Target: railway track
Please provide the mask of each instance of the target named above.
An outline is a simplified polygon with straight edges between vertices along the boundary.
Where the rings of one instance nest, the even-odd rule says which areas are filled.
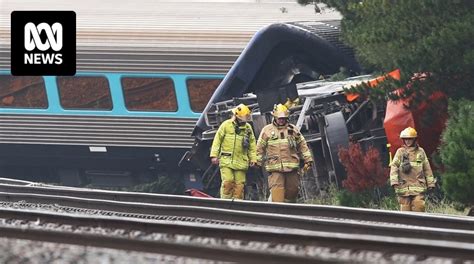
[[[451,216],[411,213],[402,213],[391,211],[333,206],[298,204],[280,204],[260,202],[213,199],[171,195],[111,191],[64,187],[44,186],[27,186],[24,182],[9,184],[4,184],[0,177],[0,201],[18,201],[22,199],[26,201],[33,201],[37,198],[48,204],[58,199],[53,196],[73,197],[85,199],[146,204],[154,205],[167,205],[201,207],[263,213],[297,216],[304,216],[320,218],[341,219],[348,219],[361,222],[384,223],[451,229],[460,229],[474,231],[474,219],[470,217],[455,217]],[[76,206],[80,201],[73,199],[62,199],[61,206]],[[147,205],[141,207],[134,207],[137,213],[148,213]],[[119,202],[114,211],[126,210],[127,206],[121,208]],[[94,209],[91,202],[89,208]],[[46,195],[44,196],[33,196],[35,195]],[[8,197],[7,193],[11,193]]]
[[[0,233],[4,237],[93,246],[190,257],[212,256],[212,260],[227,261],[258,261],[264,263],[341,261],[341,255],[364,255],[362,262],[367,262],[366,255],[374,254],[383,260],[394,261],[399,254],[411,255],[418,259],[428,257],[463,260],[474,260],[474,239],[473,220],[468,217],[456,217],[421,214],[403,214],[395,212],[337,207],[285,204],[271,204],[259,202],[236,201],[138,193],[131,193],[48,186],[29,186],[28,182],[0,179]],[[96,231],[104,227],[108,233],[115,234],[117,229],[128,234],[139,232],[144,239],[127,236],[104,235],[104,231]],[[78,233],[66,230],[61,226],[78,227],[90,231]],[[158,233],[166,237],[173,236],[171,240],[154,240]],[[197,241],[219,241],[219,246],[203,244]],[[178,235],[188,237],[193,243],[183,244]],[[333,252],[329,255],[319,254],[322,252]],[[56,228],[43,230],[43,226]],[[10,224],[20,221],[20,226]],[[275,248],[286,249],[281,252]]]
[[[379,258],[391,258],[398,254],[409,254],[450,259],[469,260],[474,254],[473,243],[468,243],[417,238],[389,238],[382,236],[351,234],[335,232],[306,231],[295,229],[278,229],[261,226],[237,226],[227,227],[193,223],[161,222],[139,219],[128,219],[113,217],[97,217],[15,210],[1,209],[0,216],[2,223],[0,230],[3,237],[15,238],[100,247],[193,257],[225,261],[258,261],[262,263],[316,262],[337,260],[326,256],[322,257],[319,253],[328,248],[332,251],[343,250],[356,254],[356,252],[379,252]],[[22,221],[14,225],[14,221]]]

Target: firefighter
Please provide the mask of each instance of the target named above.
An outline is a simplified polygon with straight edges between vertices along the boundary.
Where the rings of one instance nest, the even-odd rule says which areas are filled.
[[[232,110],[233,116],[222,123],[217,131],[212,144],[210,155],[212,164],[219,165],[222,180],[220,192],[220,197],[226,199],[243,199],[244,195],[244,189],[246,178],[246,173],[250,165],[255,167],[256,159],[256,139],[251,126],[248,122],[250,118],[251,111],[245,104],[240,104]]]
[[[270,174],[268,181],[270,192],[270,196],[269,201],[276,202],[296,202],[298,191],[300,175],[300,159],[304,159],[304,164],[303,171],[307,171],[312,166],[313,162],[312,156],[304,138],[297,128],[293,125],[289,123],[289,111],[283,104],[277,104],[272,112],[273,118],[272,123],[264,127],[259,137],[257,144],[257,165],[262,167],[263,158],[266,157],[265,164],[265,168]]]
[[[391,161],[390,180],[391,186],[393,186],[398,197],[401,211],[410,211],[425,212],[425,193],[427,189],[431,189],[435,187],[435,182],[429,162],[425,152],[417,143],[417,133],[415,129],[410,126],[399,133],[404,145],[397,150],[392,162]]]

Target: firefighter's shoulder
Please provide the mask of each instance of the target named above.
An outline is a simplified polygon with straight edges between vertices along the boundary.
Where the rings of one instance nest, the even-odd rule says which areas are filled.
[[[396,151],[394,157],[399,157],[397,156],[401,155],[404,150],[403,151],[403,147],[399,147]]]
[[[297,126],[293,124],[289,123],[288,126],[293,130],[298,132],[299,130]]]
[[[219,130],[223,132],[226,133],[231,132],[229,131],[233,129],[233,127],[232,120],[229,119],[224,121],[220,124],[218,131]]]
[[[252,129],[252,125],[251,124],[247,122],[245,125],[246,128],[248,128]]]
[[[265,126],[264,126],[261,131],[260,134],[263,135],[270,135],[274,129],[274,128],[273,124],[269,124]]]
[[[298,127],[295,125],[290,123],[289,126],[290,129],[294,131],[297,136],[300,136],[301,134]]]
[[[223,121],[220,126],[225,126],[230,125],[228,124],[233,122],[232,119],[228,119],[224,121]]]
[[[418,151],[425,153],[425,150],[420,146],[418,146]]]
[[[270,124],[267,124],[267,125],[263,127],[262,132],[265,131],[271,130],[274,126],[271,122]]]
[[[427,157],[426,153],[422,147],[418,146],[417,152],[418,154],[416,155],[420,155],[422,159],[428,158]]]

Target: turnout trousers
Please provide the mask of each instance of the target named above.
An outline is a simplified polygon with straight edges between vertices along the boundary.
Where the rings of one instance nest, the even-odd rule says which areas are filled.
[[[424,212],[425,210],[425,198],[424,194],[420,194],[418,195],[398,196],[398,200],[400,205],[400,210],[403,211],[409,211]]]
[[[234,170],[230,168],[226,167],[220,167],[221,178],[221,182],[220,197],[224,199],[244,199],[244,189],[246,178],[246,170]]]
[[[271,194],[270,198],[272,202],[292,202],[292,203],[296,202],[299,186],[299,182],[300,176],[297,170],[289,172],[271,172],[271,174],[268,178],[268,182]]]

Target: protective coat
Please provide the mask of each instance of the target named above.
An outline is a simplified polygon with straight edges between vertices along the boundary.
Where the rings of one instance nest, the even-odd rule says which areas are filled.
[[[265,156],[266,156],[265,169],[269,172],[279,171],[280,172],[289,172],[300,169],[300,159],[303,158],[305,163],[308,162],[312,162],[312,156],[304,138],[299,131],[298,128],[291,124],[283,126],[279,126],[273,123],[264,127],[259,137],[257,144],[257,164],[261,165]]]
[[[418,195],[426,192],[427,188],[435,187],[435,182],[431,168],[428,159],[424,150],[420,146],[410,147],[403,146],[398,149],[391,164],[390,177],[390,181],[391,185],[399,185],[395,187],[395,192],[400,196]],[[411,167],[408,172],[403,170],[403,163],[404,156],[408,158],[408,162]]]
[[[251,125],[247,123],[237,128],[236,122],[230,119],[223,122],[219,128],[216,134],[211,148],[210,157],[218,157],[220,167],[226,167],[235,170],[247,170],[250,162],[256,162],[256,140]],[[248,137],[249,145],[247,149],[244,149],[243,145],[244,137]]]

